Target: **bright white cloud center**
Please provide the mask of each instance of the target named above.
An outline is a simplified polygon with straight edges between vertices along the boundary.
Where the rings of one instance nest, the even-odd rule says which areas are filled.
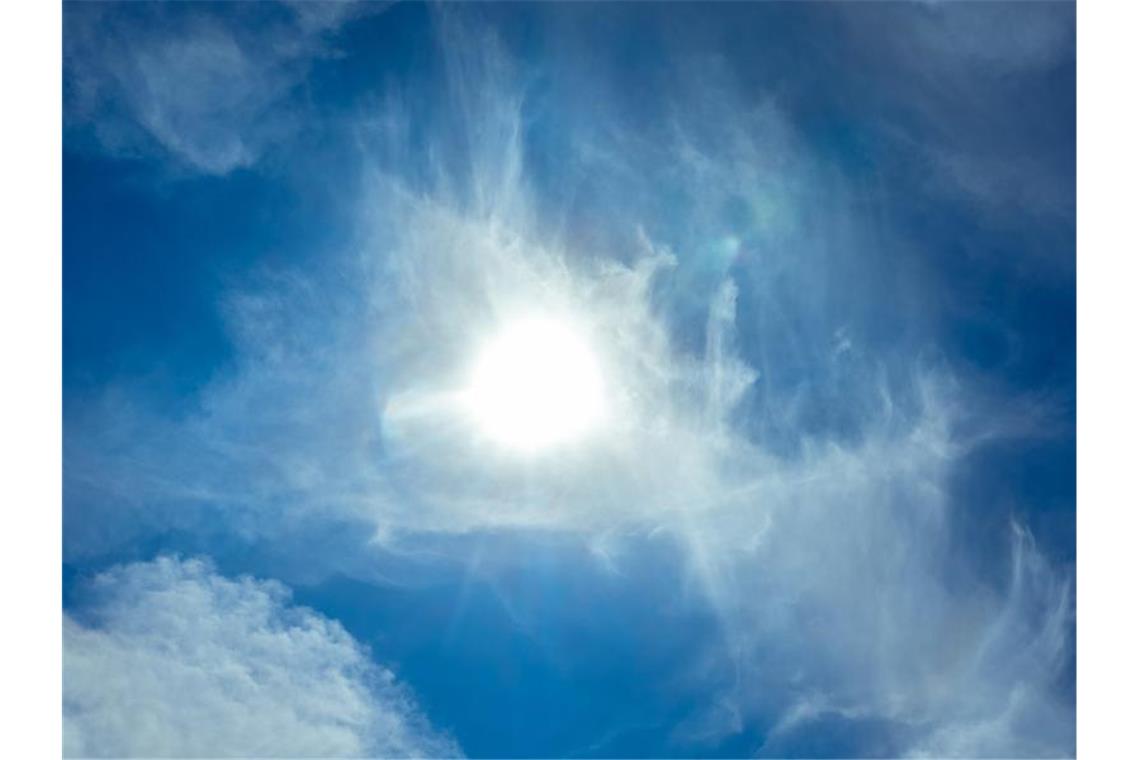
[[[531,452],[577,439],[598,425],[603,416],[604,406],[602,375],[595,356],[588,344],[568,323],[545,317],[533,317],[510,324],[484,346],[476,364],[468,396],[471,412],[480,429],[487,435],[504,446],[520,451]]]

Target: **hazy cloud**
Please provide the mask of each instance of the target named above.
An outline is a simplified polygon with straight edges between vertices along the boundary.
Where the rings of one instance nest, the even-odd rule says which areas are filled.
[[[218,175],[255,164],[269,146],[291,135],[300,125],[302,105],[291,101],[315,59],[335,54],[332,40],[339,27],[354,16],[383,7],[370,4],[303,2],[278,6],[259,4],[225,9],[234,13],[223,16],[218,7],[196,4],[185,5],[139,4],[127,10],[94,4],[80,6],[67,13],[65,40],[65,99],[70,125],[87,124],[106,151],[124,156],[158,154],[194,171]]]

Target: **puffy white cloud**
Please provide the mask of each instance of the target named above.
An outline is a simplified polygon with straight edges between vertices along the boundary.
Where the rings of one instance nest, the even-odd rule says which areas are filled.
[[[455,743],[431,727],[406,688],[389,671],[371,662],[368,652],[339,625],[307,609],[290,605],[288,590],[277,582],[219,577],[206,562],[165,557],[151,562],[119,566],[98,575],[84,588],[82,608],[64,619],[64,727],[66,756],[197,756],[201,757],[456,756],[461,752]]]

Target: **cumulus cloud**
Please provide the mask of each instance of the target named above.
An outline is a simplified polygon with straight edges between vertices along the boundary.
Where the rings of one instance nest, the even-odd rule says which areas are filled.
[[[459,747],[431,727],[412,697],[391,672],[374,664],[367,651],[335,622],[290,603],[288,590],[277,582],[219,576],[207,562],[167,558],[117,567],[97,575],[84,588],[82,606],[64,617],[64,733],[66,757],[150,756],[263,757],[458,756]]]
[[[1035,425],[985,413],[997,404],[927,348],[928,274],[902,232],[881,226],[873,195],[812,155],[778,102],[753,98],[717,58],[678,62],[680,88],[663,119],[628,117],[610,103],[598,103],[588,124],[566,115],[561,173],[545,180],[528,164],[527,79],[491,34],[469,29],[443,11],[438,29],[449,66],[439,88],[465,118],[424,122],[395,94],[359,135],[366,170],[359,203],[359,246],[322,272],[279,271],[223,302],[242,361],[207,387],[190,419],[162,419],[114,400],[68,431],[66,465],[75,503],[168,525],[196,509],[224,503],[227,523],[256,534],[285,515],[358,520],[371,526],[380,547],[399,549],[426,535],[545,530],[612,547],[625,535],[667,535],[687,569],[685,594],[716,611],[721,634],[689,663],[689,683],[718,698],[675,728],[677,742],[706,747],[757,723],[769,733],[757,752],[780,754],[782,739],[833,721],[876,733],[891,753],[964,755],[1068,754],[1073,746],[1072,711],[1056,681],[1072,655],[1072,596],[1066,571],[1051,566],[1019,524],[1011,523],[1007,583],[989,583],[952,539],[964,508],[951,497],[951,477],[981,441],[1026,435]],[[455,406],[479,337],[533,309],[573,315],[598,351],[615,412],[603,436],[524,463],[488,446]],[[94,512],[71,521],[71,546],[90,548]],[[586,199],[550,204],[551,186],[577,181]]]

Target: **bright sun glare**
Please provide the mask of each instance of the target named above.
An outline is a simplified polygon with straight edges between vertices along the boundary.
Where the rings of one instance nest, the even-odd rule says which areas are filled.
[[[579,438],[597,425],[603,416],[603,391],[601,373],[594,354],[585,340],[566,323],[546,317],[534,317],[510,324],[486,344],[476,363],[469,392],[470,410],[482,431],[501,444],[519,451],[532,452]]]

